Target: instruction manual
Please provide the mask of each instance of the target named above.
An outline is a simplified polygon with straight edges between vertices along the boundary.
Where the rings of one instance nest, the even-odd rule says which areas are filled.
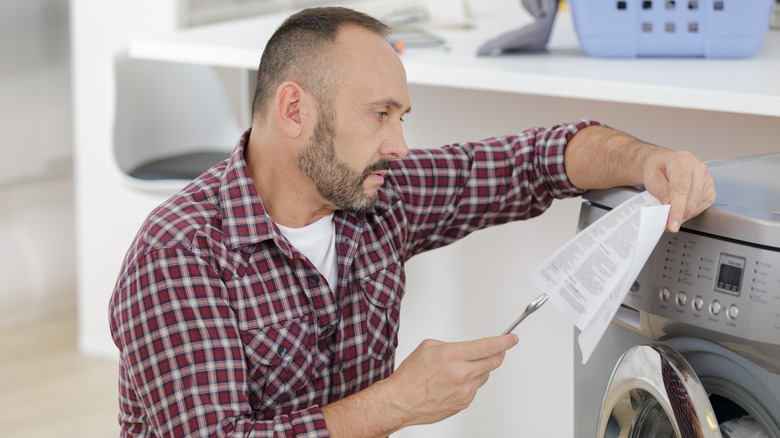
[[[662,204],[647,192],[642,192],[621,204],[580,232],[552,255],[531,273],[531,280],[540,290],[548,295],[551,303],[581,330],[578,341],[585,364],[588,360],[665,229],[670,207]]]

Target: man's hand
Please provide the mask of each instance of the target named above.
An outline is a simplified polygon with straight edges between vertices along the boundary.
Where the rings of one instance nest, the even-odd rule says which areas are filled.
[[[715,201],[715,191],[714,184],[705,165],[688,152],[677,152],[641,141],[625,133],[601,126],[590,126],[580,131],[569,141],[565,154],[565,165],[567,174],[571,183],[580,189],[603,189],[621,186],[644,185],[649,192],[663,203],[671,205],[667,226],[668,231],[677,232],[683,222],[701,213]]]
[[[716,195],[713,181],[709,174],[707,167],[688,152],[680,152],[664,151],[649,155],[644,168],[644,185],[649,192],[663,203],[671,205],[666,231],[677,232],[683,222],[700,214],[714,202]]]
[[[405,425],[434,423],[444,419],[468,407],[474,399],[477,390],[487,382],[490,373],[501,365],[506,350],[517,344],[517,335],[504,335],[465,342],[448,343],[432,340],[427,340],[420,344],[386,382],[394,386],[396,405],[406,419]]]
[[[353,395],[323,407],[322,412],[331,435],[340,438],[365,437],[384,437],[404,427],[420,424],[428,424],[442,420],[468,407],[474,398],[477,390],[488,380],[489,373],[501,365],[506,350],[517,344],[518,338],[514,333],[466,342],[448,343],[432,340],[423,341],[400,365],[393,375]]]

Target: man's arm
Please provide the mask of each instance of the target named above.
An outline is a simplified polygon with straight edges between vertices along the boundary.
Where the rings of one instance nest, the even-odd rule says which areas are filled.
[[[556,200],[580,195],[582,191],[570,183],[564,168],[564,155],[568,142],[581,130],[599,122],[584,120],[579,122],[562,124],[548,128],[538,127],[528,129],[513,135],[493,137],[479,141],[452,144],[441,148],[412,150],[404,159],[394,161],[387,186],[400,196],[402,202],[394,204],[403,207],[391,210],[395,221],[403,221],[407,257],[452,243],[477,230],[512,221],[529,219],[543,213]]]
[[[590,126],[581,130],[569,141],[565,154],[565,169],[571,183],[582,189],[601,189],[621,186],[644,185],[648,191],[663,203],[671,205],[667,226],[667,230],[674,232],[678,231],[682,222],[698,215],[715,201],[715,191],[714,184],[705,165],[688,152],[677,152],[658,146],[646,143],[625,133],[601,126]]]
[[[112,334],[122,356],[124,427],[152,428],[158,436],[218,435],[233,436],[326,436],[326,432],[336,437],[362,437],[385,436],[407,425],[436,422],[466,408],[492,371],[500,365],[505,351],[518,343],[515,334],[458,343],[425,341],[402,363],[393,375],[352,396],[323,407],[315,406],[267,420],[256,417],[249,404],[249,378],[243,342],[230,307],[222,299],[221,280],[217,274],[186,251],[169,248],[153,252],[129,269],[112,298],[111,319]]]
[[[351,396],[323,407],[322,411],[330,436],[338,438],[352,438],[385,437],[401,428],[413,425],[434,423],[444,419],[468,407],[479,389],[487,380],[490,373],[501,365],[506,350],[517,344],[518,336],[510,334],[471,341],[454,343],[426,340],[401,364],[393,375]]]

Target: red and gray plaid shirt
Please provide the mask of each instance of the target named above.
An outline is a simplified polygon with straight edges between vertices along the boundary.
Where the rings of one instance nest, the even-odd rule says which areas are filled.
[[[120,352],[120,420],[123,436],[328,436],[320,407],[359,391],[393,373],[400,304],[404,291],[404,263],[413,255],[451,243],[476,230],[499,223],[533,217],[543,212],[554,199],[580,194],[566,178],[563,162],[564,146],[578,130],[594,122],[583,123],[528,130],[518,135],[427,150],[415,150],[393,164],[373,213],[355,215],[339,211],[334,216],[339,279],[335,297],[322,274],[286,240],[269,217],[253,185],[243,154],[248,132],[243,135],[229,159],[216,165],[152,212],[140,230],[125,259],[110,303],[110,323],[114,341]]]

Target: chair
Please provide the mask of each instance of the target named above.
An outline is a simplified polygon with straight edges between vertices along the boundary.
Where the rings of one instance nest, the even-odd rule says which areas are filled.
[[[238,86],[245,95],[232,99],[236,94],[224,72],[207,66],[133,59],[123,54],[115,59],[116,107],[114,118],[113,158],[119,175],[124,183],[134,188],[158,192],[173,193],[213,165],[228,157],[241,133],[249,126],[248,99],[252,97]]]

